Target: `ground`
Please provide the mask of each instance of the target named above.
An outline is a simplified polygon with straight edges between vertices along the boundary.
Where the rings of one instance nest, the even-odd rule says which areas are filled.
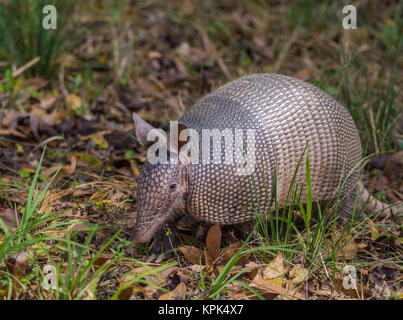
[[[220,227],[216,225],[179,223],[172,252],[160,255],[171,243],[152,243],[134,246],[129,240],[135,216],[137,179],[147,152],[133,137],[132,112],[136,112],[155,126],[166,130],[170,120],[177,120],[184,110],[206,94],[230,80],[254,72],[276,72],[308,81],[321,88],[347,106],[357,125],[367,160],[364,173],[365,184],[377,198],[389,203],[403,201],[402,45],[402,1],[357,1],[357,29],[343,30],[343,3],[339,1],[248,1],[244,0],[202,1],[95,1],[90,4],[56,1],[58,26],[56,30],[40,29],[43,1],[0,1],[0,299],[337,299],[402,299],[402,217],[394,216],[385,219],[377,215],[353,221],[343,228],[334,223],[335,208],[327,208],[317,218],[308,221],[309,209],[297,206],[290,210],[277,210],[278,221],[241,227]]]

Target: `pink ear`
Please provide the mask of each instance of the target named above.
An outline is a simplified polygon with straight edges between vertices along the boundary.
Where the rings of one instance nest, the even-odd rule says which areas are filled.
[[[136,137],[141,145],[145,146],[149,146],[154,142],[151,142],[147,141],[148,132],[155,128],[153,127],[142,119],[135,113],[133,113],[133,119],[135,127],[135,133]]]

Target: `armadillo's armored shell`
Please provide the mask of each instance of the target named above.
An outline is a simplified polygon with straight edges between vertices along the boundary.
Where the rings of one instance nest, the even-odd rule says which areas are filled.
[[[263,212],[267,212],[269,202],[273,207],[274,191],[274,168],[277,172],[277,200],[280,206],[286,205],[286,197],[295,171],[307,144],[309,152],[313,200],[325,200],[333,198],[342,178],[354,168],[361,159],[362,153],[359,135],[352,118],[345,107],[321,90],[308,83],[288,77],[274,74],[258,74],[244,77],[229,83],[203,98],[199,102],[188,109],[179,121],[191,128],[195,129],[201,134],[201,129],[256,129],[256,164],[253,176],[240,176],[235,174],[238,164],[201,164],[192,165],[187,201],[187,211],[200,219],[211,223],[232,224],[250,220],[251,209],[259,206]],[[303,157],[296,179],[297,186],[303,186],[306,180],[305,159]],[[345,190],[351,188],[359,173],[356,169],[344,187]],[[302,193],[302,202],[307,197],[305,188]]]

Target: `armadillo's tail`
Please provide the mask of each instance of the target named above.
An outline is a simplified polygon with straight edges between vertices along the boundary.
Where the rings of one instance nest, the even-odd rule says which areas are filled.
[[[359,202],[360,206],[365,208],[366,215],[373,216],[384,217],[384,218],[392,216],[396,218],[403,214],[403,203],[389,204],[383,202],[374,198],[362,184],[360,185]]]

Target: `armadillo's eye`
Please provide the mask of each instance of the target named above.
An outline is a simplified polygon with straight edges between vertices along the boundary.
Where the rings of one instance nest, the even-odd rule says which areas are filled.
[[[174,183],[170,184],[169,188],[171,191],[175,190],[177,185],[175,184],[177,183]]]

